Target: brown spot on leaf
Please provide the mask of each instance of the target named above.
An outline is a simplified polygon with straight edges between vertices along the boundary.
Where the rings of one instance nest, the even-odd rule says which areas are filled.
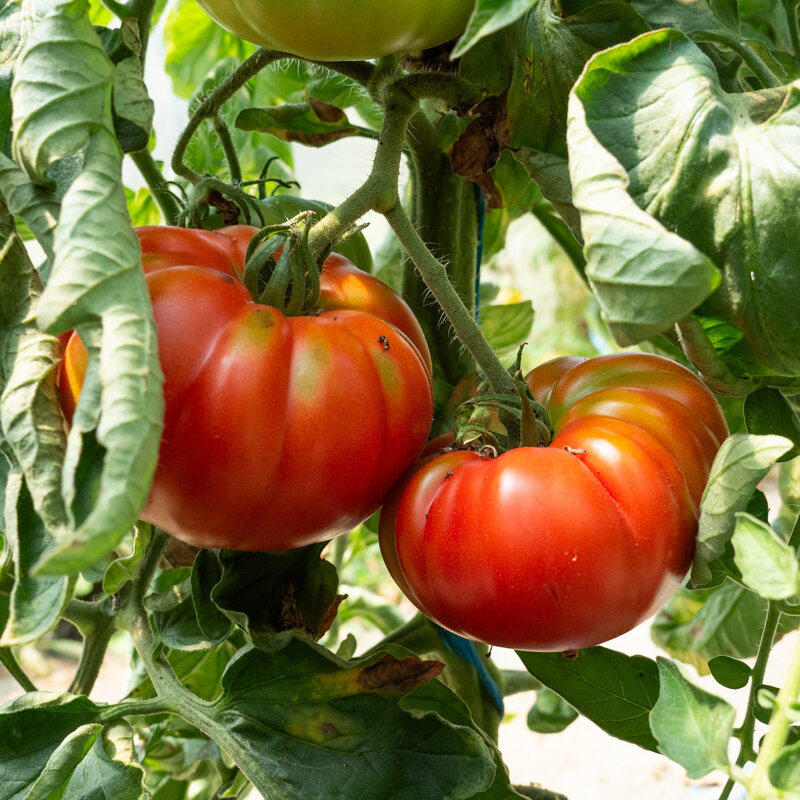
[[[336,106],[314,98],[308,98],[309,105],[318,118],[325,122],[335,124],[340,122],[346,119],[345,112],[340,108]]]
[[[366,691],[387,690],[405,693],[439,675],[444,668],[444,664],[437,661],[422,661],[413,657],[399,659],[387,654],[377,663],[361,671],[358,678],[358,682]]]

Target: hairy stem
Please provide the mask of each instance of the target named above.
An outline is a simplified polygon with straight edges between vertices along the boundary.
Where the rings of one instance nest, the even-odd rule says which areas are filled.
[[[749,44],[733,35],[719,32],[704,32],[696,37],[697,41],[704,41],[721,45],[728,48],[740,56],[765,88],[778,88],[782,82],[771,70],[767,64]]]
[[[240,184],[242,180],[242,174],[237,152],[229,130],[226,124],[219,114],[215,113],[212,118],[214,128],[224,152],[228,165],[232,183],[236,184]]]
[[[167,224],[172,226],[177,223],[180,212],[179,202],[170,189],[152,155],[147,149],[128,154],[144,179]]]
[[[10,648],[6,647],[0,647],[0,663],[8,672],[24,691],[29,692],[37,691],[37,688],[30,679],[19,664]]]
[[[279,59],[288,57],[287,54],[267,49],[262,47],[246,60],[210,95],[198,106],[178,140],[172,158],[171,164],[173,171],[195,185],[202,177],[183,163],[186,150],[194,134],[206,119],[213,119],[224,104],[243,86],[269,64]]]

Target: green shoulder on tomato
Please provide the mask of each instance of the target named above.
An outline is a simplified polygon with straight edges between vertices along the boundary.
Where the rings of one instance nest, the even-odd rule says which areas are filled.
[[[313,60],[332,61],[370,59],[395,53],[416,51],[440,45],[460,35],[464,30],[475,0],[405,0],[395,3],[378,2],[373,0],[243,0],[233,3],[228,0],[198,0],[201,7],[222,27],[253,43]]]

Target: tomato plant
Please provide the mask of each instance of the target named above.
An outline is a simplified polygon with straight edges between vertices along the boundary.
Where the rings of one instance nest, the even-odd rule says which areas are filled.
[[[137,229],[158,334],[160,363],[165,375],[165,421],[158,466],[143,517],[193,545],[251,550],[281,550],[320,541],[351,530],[375,511],[390,486],[420,451],[429,433],[432,411],[429,356],[423,335],[406,304],[391,289],[335,253],[327,258],[321,271],[319,297],[306,316],[286,316],[279,310],[255,302],[240,280],[247,245],[257,229],[241,225],[213,232],[156,226]],[[69,416],[76,405],[86,366],[86,352],[75,333],[66,348],[62,377],[62,404]]]
[[[575,650],[597,644],[627,631],[660,609],[682,582],[691,564],[701,497],[714,456],[728,432],[724,418],[712,395],[691,372],[667,359],[646,354],[621,354],[585,360],[558,359],[533,370],[525,379],[551,416],[555,436],[548,447],[519,447],[492,458],[484,451],[460,450],[425,459],[397,491],[399,496],[387,505],[381,520],[381,546],[391,571],[411,600],[436,622],[461,635],[500,646],[543,651]]]
[[[242,5],[213,0],[0,0],[0,791],[0,800],[112,795],[129,800],[214,800],[253,797],[430,800],[627,795],[642,792],[633,753],[671,780],[671,798],[719,787],[719,800],[800,797],[797,737],[800,609],[800,357],[800,226],[800,0],[442,0],[377,5],[370,0],[258,0]],[[543,764],[548,748],[505,747],[526,728],[554,736],[581,716],[592,744]],[[607,735],[626,743],[625,764],[592,762]],[[60,669],[41,677],[57,651]]]
[[[314,2],[287,3],[283,0],[256,0],[235,5],[217,0],[202,0],[201,5],[215,21],[248,41],[306,58],[329,61],[372,58],[396,53],[420,50],[442,44],[453,39],[463,31],[473,6],[473,0],[447,0],[437,3],[427,0],[410,0],[401,6],[392,7],[369,0],[338,0],[321,4]]]

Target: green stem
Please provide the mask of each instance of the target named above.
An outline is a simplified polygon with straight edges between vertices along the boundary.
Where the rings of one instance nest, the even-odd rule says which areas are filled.
[[[78,667],[69,688],[69,693],[89,695],[95,683],[106,654],[109,642],[116,628],[112,607],[111,597],[99,602],[90,602],[73,599],[65,609],[63,616],[77,627],[84,639],[83,649]]]
[[[180,213],[179,201],[171,191],[151,153],[146,149],[128,154],[139,170],[163,216],[166,224],[173,225],[177,223]]]
[[[800,9],[797,0],[783,0],[783,4],[787,17],[794,56],[796,60],[800,60],[800,18],[798,18],[798,12]]]
[[[235,184],[240,184],[242,180],[242,174],[237,152],[228,128],[226,124],[219,114],[215,113],[212,118],[214,128],[224,152],[229,168],[231,182]]]
[[[704,32],[696,36],[696,40],[709,42],[727,47],[741,57],[761,83],[764,88],[775,88],[780,87],[782,82],[770,69],[766,63],[749,44],[733,35],[719,32]]]
[[[466,347],[486,377],[493,390],[497,392],[511,394],[515,392],[514,380],[499,360],[481,331],[480,327],[451,284],[444,265],[433,256],[411,223],[402,206],[398,204],[393,210],[385,215],[388,222],[417,269],[431,293],[443,310],[460,342]]]
[[[2,664],[14,680],[19,684],[21,688],[27,692],[32,692],[37,691],[37,687],[33,683],[24,671],[17,661],[10,648],[4,647],[0,647],[0,664]]]
[[[775,708],[770,719],[769,728],[763,739],[749,782],[748,800],[769,800],[777,795],[769,780],[769,769],[785,743],[791,722],[788,714],[790,706],[800,695],[800,639],[798,639],[788,670],[786,679],[778,694]]]
[[[198,106],[178,140],[174,149],[171,164],[173,171],[194,185],[202,178],[182,162],[185,152],[193,136],[204,120],[214,117],[222,106],[243,86],[269,64],[287,55],[262,47],[246,60],[210,95]]]
[[[756,660],[752,670],[750,681],[750,689],[747,706],[747,712],[739,732],[739,737],[741,741],[741,749],[736,762],[738,766],[742,766],[755,758],[754,739],[755,726],[756,722],[755,713],[758,691],[763,683],[768,660],[774,641],[780,616],[780,612],[777,603],[769,602],[765,623],[762,633]]]

